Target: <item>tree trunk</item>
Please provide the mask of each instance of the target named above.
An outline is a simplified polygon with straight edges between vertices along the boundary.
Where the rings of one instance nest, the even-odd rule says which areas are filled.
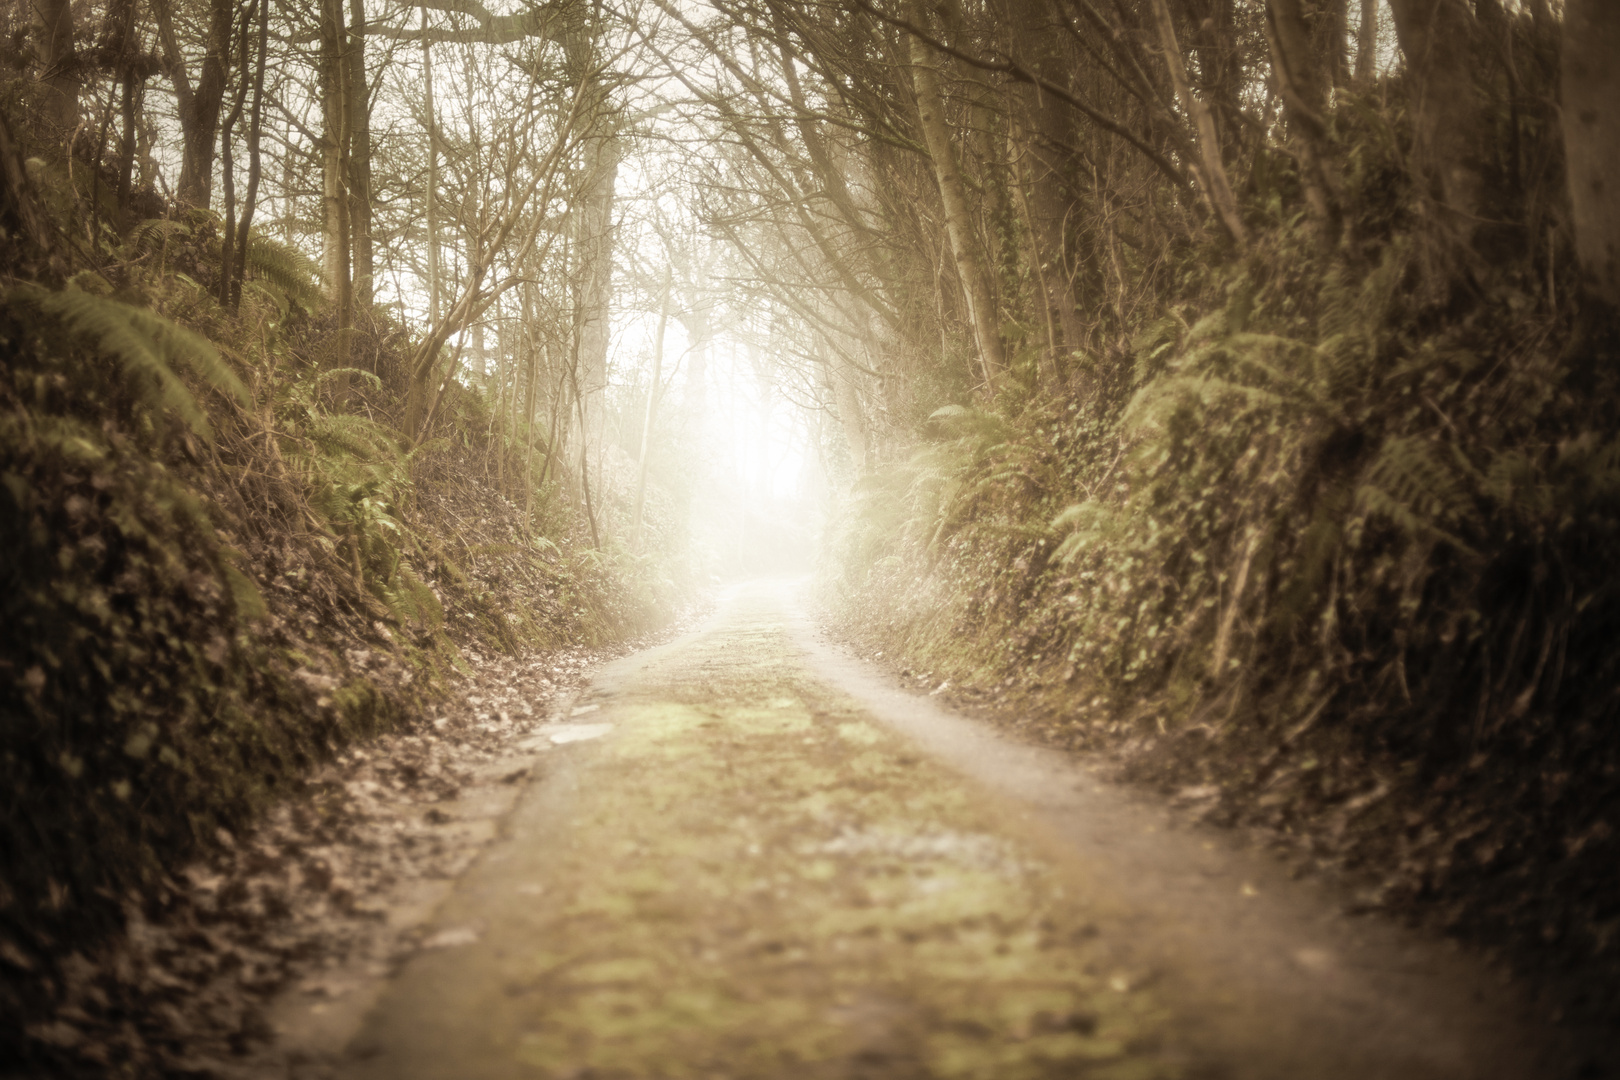
[[[1068,185],[1077,163],[1071,147],[1078,143],[1072,111],[1053,95],[1027,87],[1022,90],[1023,105],[1032,125],[1027,129],[1015,129],[1015,144],[1010,147],[1021,175],[1019,204],[1030,232],[1029,258],[1035,273],[1048,345],[1041,367],[1042,378],[1054,383],[1063,375],[1069,353],[1082,342],[1083,333],[1068,267],[1068,225],[1074,200]],[[1039,75],[1057,85],[1066,85],[1072,60],[1062,46],[1062,39],[1052,31],[1050,16],[1044,6],[1029,14],[1017,29],[1022,49]],[[1213,49],[1210,63],[1216,63]]]
[[[660,312],[654,341],[653,364],[641,432],[638,457],[637,483],[634,502],[632,528],[632,542],[634,550],[641,550],[646,485],[650,460],[650,447],[661,385],[664,348],[673,288],[670,271],[666,268],[660,300]]]
[[[1471,60],[1474,19],[1463,0],[1390,0],[1400,46],[1406,61],[1406,75],[1413,119],[1414,159],[1419,174],[1447,212],[1443,219],[1461,239],[1468,240],[1477,226],[1483,184],[1478,159],[1480,111],[1475,102]]]
[[[210,0],[208,34],[200,73],[195,86],[191,83],[174,29],[170,0],[154,0],[153,8],[156,15],[167,67],[175,88],[182,133],[182,168],[175,192],[180,201],[199,208],[209,208],[211,201],[214,155],[227,80],[227,62],[234,16],[232,0]]]
[[[831,361],[825,361],[833,392],[837,416],[849,447],[857,475],[865,474],[871,464],[871,452],[869,432],[856,380],[857,376],[848,363],[835,356]]]
[[[429,298],[429,326],[438,325],[441,300],[440,249],[439,223],[437,217],[438,151],[431,46],[427,33],[428,23],[426,6],[421,9],[422,51],[426,119],[428,168],[426,197],[427,263]]]
[[[79,123],[79,98],[82,76],[75,46],[75,30],[70,0],[32,0],[33,14],[33,32],[41,68],[40,80],[46,88],[46,119],[64,136],[72,133]]]
[[[683,399],[684,422],[689,430],[700,430],[705,421],[707,413],[707,361],[712,332],[710,315],[713,303],[708,293],[706,268],[701,265],[693,266],[694,277],[681,313],[677,315],[683,326],[688,340],[687,369]]]
[[[585,428],[582,433],[588,438],[600,428],[602,420],[602,390],[606,387],[610,331],[612,276],[614,248],[612,222],[618,166],[622,148],[616,136],[605,131],[587,142],[585,150],[586,185],[577,202],[577,250],[579,254],[578,317],[579,353],[578,392],[584,395],[580,411]]]
[[[577,375],[579,364],[578,350],[579,338],[577,333],[574,340],[575,355],[570,366],[570,377],[573,389],[574,402],[581,432],[579,466],[580,474],[581,494],[591,533],[593,549],[601,550],[602,546],[589,483],[589,464],[585,404],[579,388]]]
[[[370,118],[370,86],[367,68],[364,0],[350,0],[351,20],[348,46],[350,67],[347,93],[349,150],[349,183],[352,271],[354,302],[360,308],[370,307],[374,293],[375,256],[372,235],[371,181],[372,161]]]
[[[1005,346],[1000,335],[990,274],[979,251],[964,186],[944,112],[944,99],[933,48],[914,34],[909,40],[913,87],[917,101],[919,122],[943,205],[947,235],[968,311],[968,317],[977,345],[986,395],[994,397],[1001,372],[1006,368]],[[920,4],[913,4],[913,15],[921,25],[923,12]]]
[[[110,0],[107,19],[112,40],[111,51],[114,57],[114,69],[118,82],[120,102],[120,139],[115,171],[117,179],[116,200],[120,208],[127,207],[131,192],[136,146],[136,131],[143,79],[134,60],[138,47],[134,30],[135,0]]]
[[[261,155],[264,85],[267,63],[269,12],[270,0],[259,0],[257,56],[252,85],[253,102],[250,113],[248,137],[249,163],[248,178],[236,245],[236,262],[231,277],[230,305],[233,310],[239,305],[253,218],[255,214],[257,195],[261,177]]]
[[[1182,7],[1192,28],[1191,45],[1198,62],[1201,88],[1214,113],[1224,161],[1232,162],[1240,150],[1244,83],[1243,58],[1236,45],[1234,0],[1182,0]]]
[[[1311,46],[1320,69],[1325,69],[1326,78],[1317,78],[1317,82],[1336,88],[1346,87],[1349,82],[1347,48],[1348,0],[1317,0],[1313,17],[1304,20],[1310,31]],[[1293,0],[1294,6],[1299,7],[1299,0]]]
[[[1212,114],[1206,103],[1192,92],[1167,0],[1151,0],[1162,52],[1177,96],[1194,125],[1197,136],[1202,188],[1211,208],[1231,239],[1239,245],[1246,244],[1246,233],[1220,152],[1220,143]]]
[[[127,207],[133,188],[133,178],[137,141],[137,124],[141,101],[141,82],[133,65],[126,64],[121,74],[120,123],[121,134],[116,168],[117,182],[117,200],[120,207]]]
[[[247,76],[250,42],[252,38],[252,7],[245,9],[241,28],[238,64],[242,77],[231,109],[220,125],[221,174],[224,203],[224,227],[221,240],[221,270],[217,296],[221,305],[229,308],[231,304],[233,269],[237,261],[235,246],[237,238],[236,217],[237,210],[233,145],[233,131],[244,109],[250,87]]]
[[[1266,33],[1273,58],[1273,68],[1284,101],[1288,123],[1288,136],[1298,162],[1306,202],[1322,246],[1329,249],[1337,243],[1342,217],[1337,196],[1337,184],[1325,164],[1330,159],[1326,121],[1327,91],[1320,78],[1300,0],[1266,0]]]
[[[1379,0],[1360,0],[1360,21],[1357,33],[1357,45],[1354,74],[1354,79],[1358,88],[1365,89],[1376,75],[1379,13]]]
[[[322,0],[321,17],[320,87],[323,125],[321,144],[323,212],[323,268],[327,279],[328,297],[336,316],[337,347],[332,359],[332,367],[348,367],[353,309],[349,175],[350,115],[349,105],[351,66],[348,54],[342,0]]]
[[[1620,6],[1612,0],[1566,0],[1562,48],[1562,126],[1577,252],[1592,289],[1611,304],[1620,304]]]

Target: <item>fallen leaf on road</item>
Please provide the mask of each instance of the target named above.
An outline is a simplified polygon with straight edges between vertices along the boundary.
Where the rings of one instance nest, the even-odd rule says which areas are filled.
[[[428,949],[457,947],[475,944],[479,939],[479,932],[467,927],[456,927],[443,930],[425,939],[422,943],[422,949]]]
[[[563,744],[588,740],[598,738],[612,730],[613,724],[593,724],[570,725],[560,730],[553,731],[550,735],[551,742],[555,744]]]

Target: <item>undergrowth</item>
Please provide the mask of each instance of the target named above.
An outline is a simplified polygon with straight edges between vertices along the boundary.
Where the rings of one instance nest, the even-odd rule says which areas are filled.
[[[1112,367],[1120,377],[987,410],[962,404],[935,412],[920,448],[862,478],[834,526],[824,579],[851,632],[899,656],[932,685],[947,681],[1055,743],[1113,752],[1130,775],[1161,785],[1216,821],[1260,827],[1282,849],[1361,884],[1360,905],[1418,913],[1480,943],[1509,946],[1522,963],[1570,973],[1601,1016],[1620,1016],[1620,897],[1612,888],[1620,851],[1620,666],[1613,647],[1620,620],[1612,558],[1620,546],[1620,429],[1612,322],[1579,313],[1575,280],[1553,282],[1532,257],[1464,266],[1448,296],[1431,287],[1438,243],[1411,214],[1395,147],[1363,139],[1348,242],[1329,255],[1274,203],[1264,234],[1241,259],[1215,250],[1192,252]]]
[[[318,268],[298,250],[254,234],[240,310],[218,304],[219,222],[205,211],[126,221],[113,206],[86,228],[81,168],[47,190],[54,167],[37,158],[7,175],[33,175],[34,185],[0,189],[3,231],[7,275],[0,283],[0,756],[0,1060],[67,1074],[135,1066],[82,1059],[51,1012],[81,959],[121,928],[185,861],[224,843],[346,744],[413,721],[459,669],[463,650],[515,653],[576,643],[600,644],[652,627],[674,606],[675,586],[651,560],[586,550],[577,513],[557,488],[527,494],[511,460],[490,479],[486,463],[514,453],[475,391],[454,386],[433,437],[415,445],[400,435],[406,331],[372,311],[348,349],[357,368],[333,370],[337,336],[324,309]],[[109,1023],[130,1003],[106,1002]]]

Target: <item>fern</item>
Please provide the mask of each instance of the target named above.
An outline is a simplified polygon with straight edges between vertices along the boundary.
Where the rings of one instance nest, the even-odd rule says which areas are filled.
[[[163,250],[172,239],[192,236],[192,230],[182,222],[162,218],[142,220],[132,228],[124,244],[125,253],[130,256],[140,256]]]
[[[1097,501],[1088,501],[1067,507],[1052,520],[1051,529],[1059,531],[1068,530],[1068,534],[1054,552],[1054,559],[1064,565],[1069,565],[1094,546],[1107,540],[1115,523],[1115,514],[1108,508]]]
[[[934,411],[927,420],[937,431],[949,437],[969,437],[1003,439],[1008,431],[1006,423],[998,417],[980,410],[958,405],[948,405]]]
[[[257,276],[274,285],[286,300],[307,310],[314,310],[322,300],[325,283],[324,274],[316,262],[296,247],[271,239],[254,230],[250,232],[246,255],[246,265]]]
[[[391,461],[400,455],[400,441],[397,433],[365,417],[349,414],[321,413],[312,414],[305,426],[305,432],[311,440],[329,452],[346,454],[365,461]]]
[[[1364,512],[1381,515],[1397,524],[1404,532],[1441,539],[1467,554],[1474,551],[1451,530],[1472,527],[1478,524],[1478,511],[1471,493],[1465,462],[1444,460],[1431,441],[1402,437],[1388,438],[1366,471],[1357,492],[1357,501]]]
[[[152,311],[73,288],[52,292],[28,283],[13,288],[5,300],[11,306],[30,306],[55,320],[66,332],[116,360],[150,406],[172,410],[199,436],[210,437],[211,430],[205,413],[173,368],[182,362],[213,388],[245,406],[251,403],[247,391],[210,341]]]

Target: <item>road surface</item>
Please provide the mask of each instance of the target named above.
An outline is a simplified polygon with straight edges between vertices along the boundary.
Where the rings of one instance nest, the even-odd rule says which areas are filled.
[[[1211,831],[1181,826],[1149,800],[1102,782],[1066,755],[1020,745],[907,691],[818,637],[786,582],[737,586],[705,627],[667,645],[608,665],[548,735],[552,748],[491,845],[443,901],[421,950],[389,982],[347,1049],[342,1075],[358,1080],[944,1078],[1219,1077],[1293,1080],[1552,1077],[1549,1043],[1502,980],[1471,958],[1380,921],[1342,916],[1336,898]]]

